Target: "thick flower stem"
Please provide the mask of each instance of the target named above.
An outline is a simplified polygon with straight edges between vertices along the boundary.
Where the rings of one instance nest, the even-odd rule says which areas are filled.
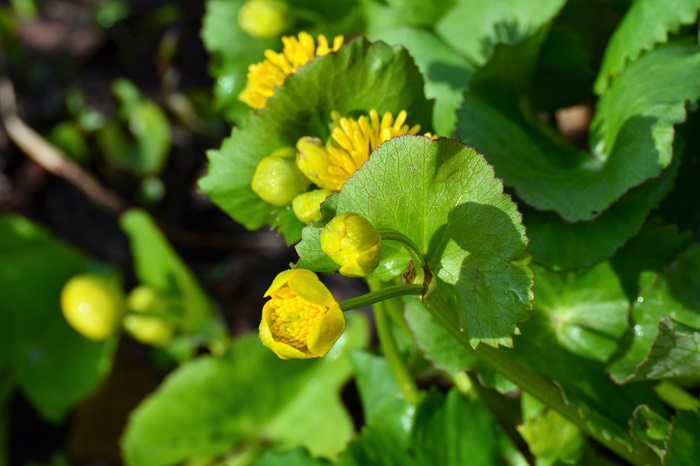
[[[459,330],[459,326],[455,315],[441,297],[436,294],[425,302],[427,308],[440,324],[466,348],[475,353],[479,358],[525,391],[556,411],[598,442],[632,464],[638,465],[659,464],[659,458],[649,449],[642,446],[630,452],[627,447],[611,438],[606,437],[590,426],[586,419],[581,415],[575,406],[566,403],[559,388],[549,381],[526,368],[507,354],[506,350],[494,348],[481,343],[476,349],[471,347],[467,334]]]
[[[413,284],[411,285],[398,285],[376,290],[366,294],[352,298],[347,299],[339,302],[340,308],[343,312],[364,307],[367,306],[396,297],[408,295],[421,295],[422,291],[422,285]]]

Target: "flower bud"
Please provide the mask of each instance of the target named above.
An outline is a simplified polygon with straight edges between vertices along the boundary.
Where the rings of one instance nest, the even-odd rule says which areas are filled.
[[[328,289],[320,281],[314,272],[303,269],[291,269],[278,274],[265,294],[271,298],[264,306],[259,330],[262,343],[283,359],[297,358],[304,359],[324,356],[332,347],[345,330],[345,318],[339,306]]]
[[[88,338],[96,341],[105,340],[116,333],[124,311],[124,298],[120,289],[112,282],[101,276],[89,274],[73,276],[63,287],[60,298],[61,308],[66,321],[79,333]]]
[[[300,221],[304,223],[309,223],[320,220],[321,216],[320,207],[321,203],[325,201],[326,198],[332,194],[332,192],[324,189],[319,189],[303,193],[295,197],[292,203],[293,212]]]
[[[238,24],[242,30],[252,37],[267,39],[278,37],[289,27],[290,23],[289,7],[285,2],[278,0],[249,0],[240,7],[238,13]]]
[[[126,316],[123,321],[123,327],[137,340],[145,344],[157,347],[165,346],[172,338],[174,331],[174,325],[169,321],[156,315],[137,315],[137,313],[159,314],[164,314],[168,311],[169,305],[167,301],[160,296],[151,288],[144,285],[140,285],[132,290],[129,294],[127,300],[127,307],[132,313]]]
[[[363,217],[354,213],[345,213],[334,218],[324,226],[320,236],[321,249],[336,263],[341,266],[339,272],[343,275],[350,277],[362,277],[371,274],[379,263],[382,245],[380,235],[371,223]]]
[[[299,169],[315,184],[320,188],[332,191],[337,191],[342,183],[338,184],[337,176],[335,176],[329,172],[331,160],[331,155],[320,139],[313,137],[303,137],[298,140],[296,147],[297,151],[296,158],[296,162]]]
[[[253,175],[251,186],[253,191],[263,200],[273,205],[282,207],[289,205],[296,196],[303,192],[310,186],[311,182],[297,167],[295,161],[296,151],[290,147],[285,147],[275,151],[260,161]]]

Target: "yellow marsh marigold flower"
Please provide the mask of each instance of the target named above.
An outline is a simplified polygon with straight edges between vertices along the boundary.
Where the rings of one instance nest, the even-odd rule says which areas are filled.
[[[314,272],[303,269],[291,269],[278,274],[264,296],[271,296],[270,300],[264,305],[262,319],[259,329],[261,341],[282,359],[299,358],[304,359],[324,356],[332,347],[345,330],[345,318],[338,304],[329,291],[320,281]]]
[[[334,217],[329,223],[325,225],[320,235],[320,244],[323,251],[337,264],[341,266],[339,272],[343,275],[350,277],[360,277],[367,276],[375,270],[379,262],[382,247],[381,236],[370,222],[360,215],[353,213],[346,213]]]
[[[268,156],[262,159],[255,170],[251,183],[252,190],[263,200],[273,205],[280,207],[290,205],[294,198],[306,190],[312,182],[298,169],[295,162],[296,150],[291,147],[283,147],[273,152]]]
[[[408,134],[417,134],[420,129],[420,125],[409,126],[404,124],[408,115],[404,109],[394,118],[393,114],[387,111],[380,120],[377,110],[372,109],[369,113],[369,117],[364,115],[356,119],[348,117],[342,117],[336,112],[332,112],[331,117],[333,121],[331,133],[331,139],[325,147],[320,139],[311,137],[303,137],[297,143],[297,165],[304,174],[319,187],[332,191],[339,191],[348,178],[368,160],[371,152],[384,142],[396,136]]]
[[[288,36],[282,37],[283,49],[279,54],[269,49],[264,52],[265,60],[259,63],[250,65],[248,69],[247,82],[245,87],[238,97],[243,102],[256,109],[265,107],[267,98],[274,94],[274,88],[283,83],[287,76],[294,73],[303,65],[319,56],[322,56],[332,51],[337,51],[343,44],[343,36],[336,36],[331,46],[324,35],[319,35],[316,43],[311,35],[305,32],[300,32],[298,37]]]

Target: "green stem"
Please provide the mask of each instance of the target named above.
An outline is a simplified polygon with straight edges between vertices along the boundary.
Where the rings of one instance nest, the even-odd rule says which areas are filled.
[[[374,317],[381,350],[389,365],[393,375],[397,383],[407,402],[413,405],[417,404],[419,400],[419,392],[412,375],[408,369],[399,351],[393,335],[391,331],[391,327],[386,308],[387,302],[382,302],[374,305]]]
[[[400,243],[404,246],[411,256],[414,266],[418,269],[425,265],[425,262],[418,248],[412,240],[402,233],[389,229],[377,229],[383,241],[395,241]]]
[[[476,348],[472,348],[466,333],[460,331],[456,316],[439,295],[435,294],[425,301],[427,308],[443,327],[459,341],[466,348],[472,351],[483,361],[524,390],[563,416],[601,444],[632,464],[638,465],[659,464],[659,458],[648,448],[629,451],[625,445],[603,435],[591,427],[575,406],[565,403],[559,388],[549,381],[526,368],[507,354],[505,350],[494,348],[485,344],[481,344]]]
[[[700,409],[700,401],[677,385],[666,380],[662,380],[659,384],[654,387],[654,390],[661,399],[676,410],[696,410]]]
[[[411,285],[398,285],[376,290],[366,294],[352,298],[347,299],[339,302],[340,308],[343,312],[364,307],[378,303],[382,301],[400,296],[409,295],[421,295],[422,291],[422,285],[413,284]]]

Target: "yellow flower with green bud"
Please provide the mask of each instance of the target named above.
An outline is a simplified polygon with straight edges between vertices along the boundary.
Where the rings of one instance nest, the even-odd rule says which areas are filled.
[[[294,358],[305,359],[325,356],[345,330],[345,318],[339,306],[328,289],[320,281],[315,273],[304,269],[291,269],[278,274],[264,296],[272,298],[264,305],[259,331],[262,342],[282,359],[290,359]]]
[[[292,208],[295,215],[302,223],[309,223],[320,220],[321,217],[320,206],[325,199],[332,194],[332,192],[324,189],[317,189],[297,195],[292,202]]]
[[[302,137],[297,143],[297,164],[301,171],[320,188],[338,192],[349,177],[367,161],[372,151],[384,142],[396,136],[419,133],[420,125],[409,126],[405,124],[407,113],[404,109],[395,118],[391,112],[386,112],[380,120],[377,110],[371,109],[368,115],[363,115],[356,119],[349,117],[343,117],[337,112],[331,112],[332,125],[330,141],[324,145],[320,139],[312,137]],[[428,132],[426,136],[432,137]]]
[[[320,244],[323,251],[337,264],[341,266],[339,272],[343,275],[350,277],[360,277],[367,276],[375,270],[379,262],[382,248],[381,236],[370,222],[362,216],[354,213],[345,213],[335,217],[324,226],[320,235]]]
[[[316,40],[306,32],[300,32],[297,37],[291,36],[282,37],[283,51],[279,53],[269,49],[264,52],[265,59],[260,63],[249,65],[246,86],[238,96],[239,100],[256,109],[264,108],[268,97],[273,96],[275,87],[282,84],[288,75],[295,73],[303,65],[332,51],[337,51],[343,44],[344,37],[340,35],[335,37],[331,45],[324,35],[319,35]]]
[[[277,37],[285,31],[290,25],[291,21],[289,6],[284,1],[278,0],[249,0],[239,8],[237,17],[238,23],[242,30],[252,37],[269,39]]]
[[[290,205],[295,197],[310,187],[311,182],[298,168],[295,162],[296,152],[294,148],[284,147],[275,151],[260,161],[253,175],[251,186],[252,190],[263,200],[273,205],[282,207]]]
[[[79,333],[88,338],[95,341],[104,340],[117,333],[125,308],[124,297],[122,292],[115,283],[101,276],[92,274],[83,274],[72,277],[61,290],[60,301],[62,312],[69,325]]]
[[[162,347],[171,341],[175,330],[173,323],[159,316],[153,314],[163,314],[168,312],[169,303],[154,290],[146,285],[139,285],[130,292],[127,298],[127,307],[131,313],[125,316],[122,324],[126,331],[137,340],[145,344],[156,347]],[[147,313],[152,315],[137,315],[140,313]]]

